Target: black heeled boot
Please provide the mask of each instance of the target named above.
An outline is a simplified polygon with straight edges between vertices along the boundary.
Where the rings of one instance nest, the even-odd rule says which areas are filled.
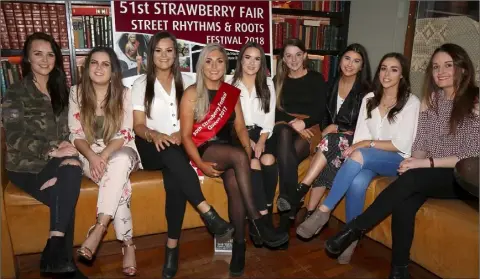
[[[223,218],[219,216],[215,209],[211,206],[209,211],[208,211],[204,213],[200,213],[202,218],[206,224],[208,230],[213,234],[218,237],[222,238],[227,235],[231,235],[233,233],[234,229],[233,225],[232,225],[224,220]]]
[[[309,191],[311,187],[303,183],[299,183],[297,187],[293,198],[292,199],[292,204],[298,207],[304,202],[305,196]]]
[[[250,224],[249,225],[253,227],[250,231],[255,233],[255,235],[260,237],[263,243],[270,247],[274,248],[279,246],[287,242],[289,238],[288,233],[284,232],[279,232],[268,226],[267,216],[264,215],[259,218],[254,220],[250,220]]]
[[[389,277],[389,279],[409,279],[410,275],[409,277],[408,265],[399,266],[395,265],[392,264],[391,271]]]
[[[66,249],[65,237],[53,236],[48,240],[41,256],[40,272],[45,273],[71,273],[76,271],[76,267],[70,252]]]
[[[365,230],[362,230],[355,227],[355,223],[356,219],[354,219],[346,225],[344,227],[341,231],[334,236],[330,238],[326,241],[325,248],[330,255],[330,256],[337,257],[345,251],[350,245],[352,243],[357,240],[360,240],[363,235],[365,234]]]
[[[233,242],[232,253],[232,255],[229,269],[231,277],[237,277],[242,276],[244,272],[245,263],[245,259],[246,243],[243,241],[238,243],[235,239]]]
[[[176,275],[178,268],[179,246],[178,245],[174,248],[170,248],[166,246],[165,247],[165,260],[162,273],[162,278],[165,279],[173,278]]]

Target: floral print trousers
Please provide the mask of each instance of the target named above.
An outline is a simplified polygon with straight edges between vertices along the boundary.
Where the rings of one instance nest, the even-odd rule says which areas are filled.
[[[327,160],[327,164],[320,174],[313,182],[313,187],[326,187],[329,189],[331,188],[333,181],[338,170],[341,166],[345,158],[343,156],[343,151],[348,148],[351,144],[353,140],[353,135],[346,134],[342,133],[331,133],[322,138],[321,142],[317,146],[315,149],[315,152],[322,152]]]
[[[138,153],[131,147],[125,146],[120,149],[112,153],[107,163],[106,171],[100,181],[96,182],[99,187],[99,191],[97,203],[97,214],[110,215],[113,221],[117,239],[123,241],[131,239],[133,235],[132,218],[130,207],[132,190],[129,177],[131,172],[135,170],[139,167],[139,160]],[[84,174],[91,179],[91,175],[88,161],[84,156],[80,156],[83,166]],[[98,154],[106,147],[103,143],[95,143],[91,145],[92,150]]]

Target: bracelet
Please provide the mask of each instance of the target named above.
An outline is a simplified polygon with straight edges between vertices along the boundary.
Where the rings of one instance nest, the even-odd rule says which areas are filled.
[[[249,145],[245,145],[247,146],[243,146],[245,150],[246,149],[251,148],[251,146]]]
[[[428,158],[430,162],[430,167],[433,168],[435,167],[433,158],[431,157]]]

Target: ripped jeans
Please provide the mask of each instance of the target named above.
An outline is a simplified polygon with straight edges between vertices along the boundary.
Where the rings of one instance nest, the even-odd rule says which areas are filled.
[[[80,192],[80,188],[82,177],[82,171],[78,157],[64,157],[60,158],[52,158],[39,173],[14,172],[8,171],[8,178],[13,184],[27,193],[37,200],[46,205],[50,208],[50,231],[57,231],[65,233],[69,230],[70,226],[73,227],[74,216],[76,203]],[[58,179],[54,185],[43,190],[40,190],[41,186],[49,180],[56,177]]]

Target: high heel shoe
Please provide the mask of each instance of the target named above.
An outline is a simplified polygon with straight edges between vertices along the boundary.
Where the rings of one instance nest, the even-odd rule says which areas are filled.
[[[234,229],[233,225],[232,225],[226,221],[220,216],[218,214],[215,209],[211,206],[209,211],[200,214],[202,218],[206,224],[208,230],[213,234],[218,237],[222,238],[233,233]]]
[[[340,264],[345,265],[350,263],[353,252],[354,252],[357,245],[358,241],[354,241],[337,259],[337,262]]]
[[[261,241],[268,246],[274,248],[280,246],[288,241],[289,237],[288,233],[284,232],[278,232],[274,229],[267,226],[267,215],[263,215],[257,219],[251,220],[249,225],[253,227],[249,233],[253,233],[254,236],[258,236]]]
[[[165,260],[162,273],[162,278],[164,279],[168,279],[172,278],[176,275],[178,268],[179,247],[177,243],[177,246],[174,248],[170,248],[166,246],[165,247]]]
[[[135,263],[134,265],[130,266],[123,266],[122,271],[124,275],[129,276],[135,276],[137,272],[137,268]],[[125,243],[122,247],[122,254],[125,258],[125,248],[132,247],[133,247],[134,251],[136,250],[136,246],[133,244],[129,244],[125,245]]]
[[[354,219],[346,225],[344,227],[341,231],[332,237],[327,240],[325,244],[325,248],[330,256],[334,257],[338,257],[342,253],[355,241],[360,240],[367,231],[359,229],[355,227],[355,223],[356,219]]]
[[[89,248],[83,245],[77,250],[77,255],[89,261],[91,261],[92,260],[98,246],[100,244],[101,240],[97,243],[96,247],[97,246],[93,251]],[[91,233],[96,227],[98,225],[102,227],[103,227],[102,237],[106,234],[107,230],[107,226],[99,222],[98,222],[94,225],[88,230],[86,238],[88,239],[89,238]]]
[[[308,239],[312,237],[318,233],[328,221],[330,217],[330,212],[322,212],[318,207],[309,218],[299,225],[296,231],[296,233],[300,236],[305,239]]]
[[[245,262],[245,256],[246,246],[245,242],[237,242],[235,239],[233,242],[232,253],[232,255],[229,269],[231,277],[237,277],[242,276],[244,272]]]

